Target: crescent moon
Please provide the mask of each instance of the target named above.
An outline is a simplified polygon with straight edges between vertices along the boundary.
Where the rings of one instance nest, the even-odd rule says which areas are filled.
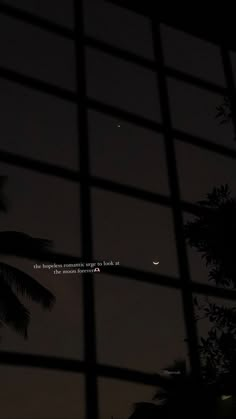
[[[160,263],[158,262],[154,262],[153,260],[153,263],[154,265],[158,265]]]

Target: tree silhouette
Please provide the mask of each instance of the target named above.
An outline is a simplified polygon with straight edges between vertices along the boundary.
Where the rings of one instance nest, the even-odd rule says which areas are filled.
[[[224,417],[231,418],[235,417],[235,412],[231,404],[226,411],[225,405],[222,399],[222,387],[220,383],[204,384],[200,387],[192,380],[191,375],[188,374],[186,369],[182,368],[177,375],[174,371],[173,371],[166,383],[165,389],[158,390],[154,396],[152,402],[138,403],[134,406],[134,411],[128,419],[163,419],[177,417],[189,417],[193,419],[199,419],[200,415],[205,415],[212,419],[215,419]],[[185,364],[182,361],[182,366]]]
[[[172,371],[166,385],[155,394],[152,401],[144,403],[137,403],[132,414],[129,419],[148,419],[169,418],[180,415],[187,415],[192,418],[198,418],[203,414],[214,419],[224,417],[233,418],[236,414],[235,405],[232,404],[225,410],[226,402],[222,400],[223,394],[233,400],[235,395],[236,357],[236,308],[229,308],[222,304],[217,304],[207,297],[202,300],[198,298],[194,299],[196,314],[196,321],[207,319],[210,327],[206,338],[201,337],[199,347],[203,369],[203,381],[201,386],[192,380],[192,376],[188,374],[184,362],[178,362],[167,369]],[[202,210],[192,221],[188,221],[184,227],[184,232],[187,243],[199,252],[208,269],[208,280],[218,286],[236,289],[236,271],[235,260],[236,238],[236,199],[232,197],[228,185],[221,185],[208,194],[206,199],[197,203]]]
[[[0,326],[7,325],[26,338],[28,335],[28,328],[30,320],[30,312],[18,298],[19,295],[25,296],[39,304],[45,309],[51,310],[55,302],[55,298],[51,292],[29,275],[19,269],[2,262],[0,262]],[[51,255],[52,242],[43,239],[31,237],[24,233],[12,231],[2,231],[0,234],[0,254],[7,254],[31,259]],[[7,207],[3,192],[3,188],[6,182],[6,177],[0,177],[0,211],[6,211]]]
[[[217,112],[216,117],[217,118],[219,119],[221,125],[229,122],[232,120],[232,111],[230,101],[228,97],[226,96],[224,96],[223,101],[220,105],[216,107]]]
[[[217,304],[208,297],[201,299],[195,297],[194,302],[197,322],[206,318],[210,326],[206,338],[201,337],[199,347],[202,364],[202,385],[197,384],[187,372],[184,361],[175,363],[170,369],[176,372],[176,366],[179,374],[171,374],[164,388],[158,390],[151,401],[147,402],[136,403],[132,414],[128,419],[161,419],[187,415],[193,419],[205,415],[213,419],[222,418],[235,418],[236,412],[235,398],[236,356],[236,307],[227,307],[223,304]],[[208,280],[216,286],[227,288],[236,289],[236,266],[235,261],[236,239],[236,198],[233,198],[228,184],[213,188],[212,192],[208,193],[206,199],[196,203],[204,211],[192,221],[187,222],[184,227],[184,231],[186,242],[200,253],[208,269]],[[225,95],[222,103],[216,107],[217,112],[216,116],[220,124],[226,124],[232,121],[232,111],[230,99]],[[225,409],[224,400],[228,400],[228,397],[234,401]]]
[[[236,238],[236,200],[231,197],[231,193],[228,185],[223,185],[218,188],[214,188],[212,192],[207,195],[207,200],[201,201],[197,204],[210,210],[209,212],[205,212],[194,220],[185,224],[185,236],[189,245],[198,251],[209,269],[208,275],[208,279],[217,286],[236,289],[236,271],[235,260]],[[207,338],[201,337],[200,351],[205,379],[212,382],[224,377],[228,376],[229,380],[233,372],[236,372],[236,308],[231,308],[227,307],[223,304],[217,304],[209,298],[205,298],[201,302],[199,298],[195,298],[194,301],[197,313],[196,320],[207,319],[210,325]]]
[[[223,101],[220,105],[216,107],[217,113],[216,112],[216,117],[219,121],[220,125],[225,124],[226,124],[232,121],[232,117],[233,117],[232,113],[232,109],[230,100],[228,96],[224,96]],[[236,141],[236,137],[233,137],[234,141]]]
[[[204,212],[193,221],[187,222],[185,226],[185,236],[189,245],[197,250],[201,255],[202,259],[206,261],[206,266],[210,268],[208,278],[217,285],[236,287],[236,269],[234,257],[236,241],[236,200],[231,197],[231,193],[228,184],[213,189],[211,193],[207,194],[207,199],[198,202],[198,205],[209,210]]]

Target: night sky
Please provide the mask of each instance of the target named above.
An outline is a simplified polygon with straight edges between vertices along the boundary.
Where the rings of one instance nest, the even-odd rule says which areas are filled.
[[[109,276],[101,273],[95,281],[98,362],[157,374],[176,359],[188,357],[180,292],[128,279]],[[120,265],[174,277],[178,281],[179,273],[171,209],[112,192],[93,188],[91,192],[94,258],[101,260],[120,260]],[[76,108],[73,104],[4,80],[0,79],[1,134],[0,149],[20,155],[74,170],[78,169],[78,142]],[[55,252],[81,257],[79,186],[75,183],[0,162],[0,174],[9,176],[5,189],[9,210],[0,217],[0,230],[22,231],[33,236],[53,240]],[[170,196],[163,135],[91,110],[88,111],[91,175],[166,196]],[[32,315],[27,342],[7,327],[1,330],[1,349],[29,353],[83,359],[83,329],[82,282],[79,276],[54,276],[47,272],[33,270],[33,262],[15,257],[1,257],[1,261],[6,261],[28,273],[53,292],[58,300],[51,313],[45,312],[38,306],[23,298]],[[0,419],[84,419],[84,383],[82,375],[77,374],[1,366],[1,398]],[[75,53],[73,43],[0,14],[0,46],[2,66],[74,91],[76,87],[75,72]],[[148,70],[88,48],[86,56],[88,96],[157,122],[162,123],[156,75]],[[174,129],[192,134],[208,141],[236,149],[231,125],[220,125],[215,117],[216,107],[224,100],[221,96],[176,80],[168,78],[168,89]],[[151,30],[148,19],[99,0],[85,0],[85,33],[149,59],[154,59],[151,41]],[[182,200],[192,202],[202,199],[215,186],[227,183],[236,194],[236,169],[234,160],[177,140],[175,141],[181,196]],[[162,25],[165,65],[225,87],[224,75],[218,47],[166,26]],[[99,383],[100,419],[127,418],[135,401],[150,401],[155,389],[145,386],[100,378]],[[0,2],[16,6],[73,29],[73,13],[72,0],[6,0]],[[192,280],[207,283],[207,271],[197,253],[189,249],[188,253]],[[236,70],[236,54],[231,53],[232,62]],[[160,261],[158,267],[153,267],[152,260]],[[185,220],[193,217],[186,213]]]

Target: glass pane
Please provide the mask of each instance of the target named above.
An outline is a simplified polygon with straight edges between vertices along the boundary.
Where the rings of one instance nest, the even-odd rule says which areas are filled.
[[[188,234],[186,238],[191,277],[193,281],[204,283],[214,286],[232,288],[235,286],[235,269],[234,244],[231,239],[234,235],[235,213],[233,216],[229,208],[229,217],[227,212],[219,211],[211,216],[201,218],[189,214],[185,214],[184,219],[185,225],[188,226]]]
[[[209,92],[184,83],[169,79],[168,86],[169,84],[170,105],[171,103],[172,119],[174,128],[178,129],[187,133],[195,135],[218,144],[232,148],[235,148],[234,134],[231,122],[223,124],[220,124],[222,118],[215,118],[218,112],[216,108],[224,103],[224,98],[220,95]]]
[[[1,164],[0,167],[1,176],[8,176],[8,180],[5,189],[5,193],[8,203],[9,211],[5,214],[1,214],[1,221],[0,225],[2,230],[8,230],[21,231],[35,237],[40,237],[53,241],[53,251],[79,256],[80,254],[79,193],[79,189],[78,185],[61,179],[39,174],[23,169]]]
[[[116,106],[131,113],[154,120],[160,121],[160,109],[157,82],[155,73],[138,66],[97,51],[92,49],[87,49],[87,66],[88,88],[88,95],[95,99],[102,101],[110,105]]]
[[[90,134],[91,164],[91,170],[93,175],[108,179],[113,181],[143,189],[151,192],[169,195],[169,189],[163,137],[159,134],[130,124],[118,119],[108,117],[102,114],[94,112],[89,112]]]
[[[25,353],[76,359],[83,359],[83,319],[82,284],[79,276],[68,274],[54,275],[53,269],[33,269],[35,261],[23,260],[13,256],[5,257],[1,255],[1,263],[5,263],[9,266],[8,271],[10,272],[11,268],[16,268],[29,275],[52,294],[56,300],[50,310],[46,309],[30,297],[22,296],[20,292],[16,292],[15,286],[10,287],[18,299],[30,313],[30,320],[28,330],[28,336],[25,340],[23,334],[18,333],[10,323],[6,322],[1,329],[1,336],[0,349]],[[44,264],[50,264],[50,261],[44,261]],[[40,292],[38,298],[43,294]]]
[[[188,34],[165,25],[162,25],[162,37],[164,48],[166,65],[194,76],[220,85],[225,85],[225,82],[223,69],[219,47],[215,45]]]
[[[236,184],[235,180],[236,176],[236,168],[235,159],[221,155],[217,153],[179,141],[176,141],[176,151],[178,166],[178,170],[182,200],[184,200],[196,203],[197,201],[205,199],[207,193],[211,192],[213,188],[228,183],[234,195],[236,192]]]
[[[1,410],[0,417],[6,419],[85,419],[84,386],[84,378],[79,374],[75,374],[63,372],[40,370],[35,370],[31,368],[21,368],[0,366],[1,375]]]
[[[197,204],[198,201],[208,200],[207,195],[213,193],[214,188],[219,188],[223,185],[228,184],[231,191],[230,197],[235,198],[236,188],[235,180],[236,172],[235,160],[207,150],[181,142],[176,141],[176,147],[179,177],[182,200]],[[199,282],[209,283],[215,285],[213,281],[209,281],[209,274],[211,270],[210,265],[206,267],[206,259],[201,257],[204,253],[202,250],[200,253],[200,247],[192,247],[188,246],[188,253],[192,279]],[[230,220],[226,214],[226,218],[217,218],[216,222],[214,217],[207,219],[204,230],[200,230],[200,226],[203,222],[199,225],[199,229],[202,233],[201,238],[205,240],[206,237],[211,238],[216,243],[217,238],[222,237],[220,232],[225,230],[224,237],[225,245],[231,243],[230,236],[230,232],[233,228],[233,222],[229,227],[229,231],[225,229],[221,230],[227,219]],[[189,214],[185,214],[185,223],[190,222],[196,222],[199,218]],[[219,255],[223,257],[222,248]],[[218,236],[213,234],[218,230]],[[219,243],[222,241],[219,238]]]
[[[40,29],[3,15],[0,15],[0,37],[1,59],[1,65],[29,76],[37,78],[72,90],[75,89],[75,66],[74,45],[72,41],[63,38]]]
[[[191,278],[194,281],[203,283],[211,285],[215,285],[214,282],[210,281],[209,274],[210,269],[208,268],[206,264],[206,260],[202,258],[202,256],[203,252],[199,252],[197,248],[195,247],[191,247],[186,239],[187,248],[187,252],[190,270]],[[184,214],[184,222],[185,226],[188,222],[192,222],[196,220],[196,217],[192,215],[188,214]]]
[[[1,126],[0,130],[1,136],[1,142],[0,149],[2,150],[56,165],[78,170],[78,150],[76,106],[68,102],[61,101],[54,97],[35,92],[15,84],[0,79],[0,88],[1,90],[0,103],[2,111]]]
[[[87,34],[96,37],[96,38],[111,44],[119,48],[124,49],[148,58],[153,58],[151,26],[148,18],[145,17],[133,12],[105,1],[93,0],[84,0],[85,16],[85,30]]]
[[[122,382],[114,380],[101,378],[100,377],[99,382],[100,419],[123,418],[128,419],[134,411],[135,405],[137,403],[144,402],[148,402],[153,403],[152,397],[154,396],[157,391],[156,389],[150,386],[139,384]]]
[[[125,278],[115,278],[100,274],[96,281],[96,309],[98,362],[114,366],[154,373],[159,373],[173,364],[178,359],[186,360],[188,355],[185,340],[185,330],[182,309],[182,299],[179,291],[164,288]]]
[[[207,359],[209,360],[212,368],[207,370],[205,373],[209,381],[210,378],[215,379],[218,374],[219,376],[224,372],[230,372],[234,374],[236,340],[235,329],[235,316],[236,302],[232,300],[228,300],[220,298],[195,294],[195,312],[198,329],[202,363],[205,367],[207,364]],[[225,381],[226,383],[227,376],[226,374]],[[230,394],[229,389],[227,394]],[[215,329],[216,335],[214,332]]]
[[[144,270],[160,274],[178,276],[178,269],[172,215],[171,210],[161,206],[144,202],[117,194],[98,190],[93,190],[92,197],[93,201],[94,249],[94,253],[95,259],[107,260],[111,259],[120,261],[120,265],[127,266],[132,268]],[[159,265],[155,266],[152,261],[159,261]]]
[[[1,348],[6,350],[74,358],[83,358],[82,292],[80,278],[76,275],[54,275],[54,269],[46,267],[53,264],[50,255],[44,260],[38,261],[36,257],[40,256],[41,242],[32,242],[32,237],[36,239],[52,240],[53,244],[52,251],[80,255],[80,240],[78,187],[60,179],[52,178],[1,164],[1,173],[9,177],[5,187],[5,193],[8,205],[8,210],[6,214],[1,213],[0,233],[2,246],[1,263],[0,269],[3,274],[4,283],[1,281],[1,292],[5,292],[5,282],[10,287],[12,298],[17,298],[29,312],[30,316],[28,331],[28,339],[24,340],[24,331],[26,327],[26,319],[17,303],[9,302],[6,313],[11,313],[9,322],[4,317],[4,325],[1,329]],[[50,295],[35,284],[34,280],[49,291]],[[15,328],[15,310],[20,321]],[[42,267],[34,269],[35,262]],[[28,274],[33,280],[26,278],[23,274]],[[11,231],[10,236],[5,234],[1,233]],[[4,255],[7,250],[10,255]],[[22,290],[20,285],[25,283]],[[47,265],[44,270],[42,264]],[[55,301],[51,301],[53,296]]]
[[[17,0],[1,0],[1,3],[9,4],[15,7],[20,8],[29,12],[50,20],[56,23],[66,26],[73,27],[74,23],[73,14],[73,0],[51,0],[46,2],[42,0],[21,0],[20,2]]]

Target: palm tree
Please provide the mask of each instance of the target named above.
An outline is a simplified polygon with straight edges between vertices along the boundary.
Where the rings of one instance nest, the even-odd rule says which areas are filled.
[[[25,296],[39,304],[45,309],[50,310],[53,306],[55,302],[55,298],[51,292],[29,275],[19,269],[2,262],[0,262],[0,326],[7,325],[26,338],[29,337],[27,333],[30,320],[30,312],[18,298],[19,295]],[[46,240],[39,238],[34,238],[24,233],[12,231],[2,231],[0,234],[0,254],[5,254],[37,260],[39,258],[46,257],[52,254],[50,250],[52,245],[51,241]],[[6,181],[6,177],[0,177],[0,211],[6,211],[6,205],[3,193],[3,188]]]

